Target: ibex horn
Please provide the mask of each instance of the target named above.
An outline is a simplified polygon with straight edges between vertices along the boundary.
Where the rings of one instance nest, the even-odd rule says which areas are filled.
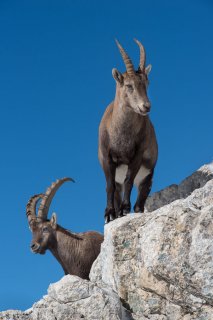
[[[29,225],[34,221],[36,220],[36,206],[38,202],[43,196],[43,194],[37,194],[39,195],[35,195],[31,197],[27,204],[26,209],[26,213],[28,220]]]
[[[136,74],[135,73],[133,64],[131,60],[125,51],[117,40],[117,39],[115,40],[120,52],[126,67],[127,73],[130,75]]]
[[[140,49],[140,58],[139,67],[139,71],[142,72],[145,70],[145,63],[146,57],[145,50],[142,44],[136,39],[133,40],[138,44],[138,45]]]
[[[64,182],[69,181],[76,182],[71,178],[66,177],[61,179],[60,179],[53,183],[52,184],[46,191],[43,197],[39,207],[37,218],[40,220],[46,220],[47,218],[49,208],[52,200],[56,192],[59,188]]]

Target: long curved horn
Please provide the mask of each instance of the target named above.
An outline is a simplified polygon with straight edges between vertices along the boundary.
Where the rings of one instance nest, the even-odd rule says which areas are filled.
[[[29,225],[34,221],[36,220],[36,206],[38,202],[43,196],[43,194],[37,194],[39,195],[35,195],[31,197],[27,204],[26,209],[26,213]]]
[[[117,40],[117,39],[115,40],[120,52],[126,67],[127,73],[130,75],[134,75],[135,73],[133,64],[131,60],[125,51]]]
[[[61,179],[60,179],[53,183],[52,184],[46,191],[40,204],[38,212],[37,219],[42,220],[46,220],[47,218],[49,208],[52,200],[56,192],[59,188],[64,182],[69,181],[76,182],[71,178],[66,177]]]
[[[145,50],[142,44],[136,39],[134,39],[134,40],[138,45],[140,49],[140,58],[139,67],[139,71],[143,72],[145,69],[146,55]]]

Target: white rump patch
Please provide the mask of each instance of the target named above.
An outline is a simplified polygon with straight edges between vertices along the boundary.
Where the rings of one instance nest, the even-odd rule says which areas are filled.
[[[127,174],[128,166],[126,165],[120,165],[120,166],[116,168],[116,172],[115,181],[120,184],[123,184]],[[134,184],[138,187],[144,178],[150,173],[150,169],[145,168],[147,167],[141,166],[134,180]]]

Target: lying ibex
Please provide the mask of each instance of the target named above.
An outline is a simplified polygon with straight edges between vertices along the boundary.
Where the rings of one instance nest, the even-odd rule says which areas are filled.
[[[106,223],[116,218],[129,213],[131,209],[130,196],[133,184],[137,185],[138,195],[134,208],[134,212],[143,212],[145,203],[151,188],[153,174],[157,159],[158,151],[157,143],[154,129],[148,115],[151,105],[147,95],[148,79],[148,75],[151,69],[151,65],[145,66],[145,51],[143,45],[137,40],[135,40],[140,49],[140,61],[138,70],[136,72],[131,60],[117,40],[116,42],[126,67],[126,72],[122,74],[116,69],[112,69],[112,74],[116,82],[116,92],[115,99],[107,108],[101,121],[99,129],[99,159],[105,174],[107,189],[107,206],[105,212],[105,219]]]
[[[58,188],[66,181],[74,181],[69,178],[64,178],[59,180],[58,180],[48,188],[45,194],[38,194],[31,197],[27,205],[27,216],[30,228],[33,234],[33,239],[31,245],[31,250],[35,253],[44,254],[48,248],[49,249],[61,265],[65,273],[68,274],[76,275],[84,279],[88,279],[90,270],[93,263],[100,251],[101,244],[103,240],[103,236],[99,233],[94,231],[90,231],[82,233],[73,233],[63,228],[57,224],[56,215],[54,212],[50,220],[47,220],[48,211],[52,200]],[[39,207],[37,217],[36,214],[36,205],[40,199],[42,199]]]

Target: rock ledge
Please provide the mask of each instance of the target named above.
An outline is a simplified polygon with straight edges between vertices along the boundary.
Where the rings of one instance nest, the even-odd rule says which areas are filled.
[[[76,320],[80,319],[91,320],[126,320],[130,319],[141,320],[149,319],[154,320],[213,320],[213,164],[203,166],[179,185],[173,185],[153,195],[148,199],[145,214],[132,214],[116,220],[105,226],[105,239],[99,256],[93,265],[90,275],[90,281],[84,280],[77,277],[68,275],[55,284],[51,284],[46,295],[30,309],[24,312],[12,310],[0,312],[0,320],[60,320],[65,319]]]

